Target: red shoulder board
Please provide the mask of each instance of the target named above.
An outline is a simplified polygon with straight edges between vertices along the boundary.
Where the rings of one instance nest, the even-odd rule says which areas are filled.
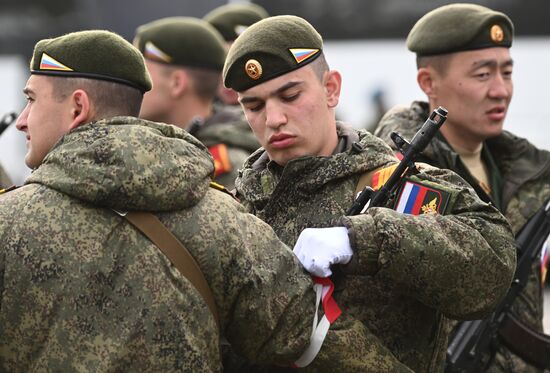
[[[229,157],[227,147],[225,144],[218,144],[207,148],[210,152],[214,159],[214,163],[215,169],[214,177],[218,177],[218,176],[231,171],[232,167]]]
[[[399,192],[395,207],[395,211],[402,213],[416,215],[431,213],[435,213],[444,214],[450,199],[451,193],[445,190],[407,179]]]

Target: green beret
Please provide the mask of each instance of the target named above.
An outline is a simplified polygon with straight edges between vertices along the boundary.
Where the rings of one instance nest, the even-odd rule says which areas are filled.
[[[206,21],[216,28],[226,41],[231,42],[235,40],[246,28],[259,21],[269,16],[266,10],[257,4],[249,3],[242,3],[238,4],[227,4],[219,7],[206,14],[203,18]]]
[[[144,59],[137,49],[119,35],[108,31],[98,30],[91,30],[71,33],[56,38],[40,40],[35,46],[30,65],[31,74],[47,75],[67,77],[80,77],[110,81],[125,84],[138,89],[143,92],[149,91],[152,85],[150,77],[144,63]]]
[[[217,31],[207,22],[198,18],[186,17],[170,17],[157,20],[138,27],[134,43],[143,54],[146,59],[168,64],[190,67],[209,69],[221,71],[225,57],[224,41]]]
[[[304,66],[311,62],[322,54],[323,40],[317,31],[305,19],[295,16],[286,15],[270,17],[258,22],[251,26],[236,39],[228,52],[223,71],[224,85],[237,91],[243,91],[252,87]]]
[[[418,20],[408,35],[407,44],[408,49],[420,56],[425,56],[494,47],[504,47],[509,48],[512,44],[514,30],[512,21],[504,14],[482,6],[473,4],[457,4],[443,6],[431,11]]]

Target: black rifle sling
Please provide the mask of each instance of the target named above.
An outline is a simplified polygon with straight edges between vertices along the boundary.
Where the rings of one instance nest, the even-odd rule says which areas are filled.
[[[175,237],[171,231],[153,214],[145,212],[137,212],[128,212],[124,217],[160,249],[184,277],[188,279],[201,295],[213,315],[219,329],[219,320],[217,310],[212,292],[200,268],[194,258],[179,239]]]
[[[539,332],[526,325],[510,313],[506,313],[504,319],[498,329],[500,340],[512,351],[529,363],[541,369],[550,368],[550,336]]]

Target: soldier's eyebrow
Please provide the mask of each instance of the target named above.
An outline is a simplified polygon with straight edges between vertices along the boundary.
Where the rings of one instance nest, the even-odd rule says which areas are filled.
[[[472,70],[473,70],[484,67],[488,67],[492,68],[497,67],[498,63],[495,59],[486,59],[484,60],[474,61],[472,65]],[[509,59],[499,64],[502,67],[513,66],[513,59]]]
[[[23,93],[26,95],[30,95],[34,93],[34,91],[30,88],[26,87],[23,89]]]
[[[269,94],[269,98],[270,97],[276,96],[287,90],[303,83],[303,81],[290,81]],[[260,101],[262,100],[258,97],[256,96],[247,96],[249,97],[244,97],[239,100],[243,104]]]

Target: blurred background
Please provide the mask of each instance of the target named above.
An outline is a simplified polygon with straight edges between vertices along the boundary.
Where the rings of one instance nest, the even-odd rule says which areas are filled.
[[[325,39],[325,52],[331,68],[340,70],[343,75],[343,90],[337,116],[356,127],[368,127],[374,124],[384,111],[396,104],[408,105],[412,100],[425,98],[416,83],[414,55],[407,51],[405,44],[406,35],[416,20],[429,10],[453,1],[429,0],[300,0],[254,0],[272,15],[293,14],[306,18],[318,29]],[[200,1],[182,0],[0,0],[0,113],[19,112],[24,106],[23,88],[28,75],[28,63],[34,44],[40,39],[78,30],[94,28],[106,29],[117,32],[130,41],[137,26],[158,18],[177,15],[201,17],[209,11],[227,1],[204,0]],[[547,17],[550,12],[550,3],[542,0],[489,0],[473,2],[505,12],[512,18],[516,29],[516,36],[511,52],[515,61],[514,74],[515,91],[505,127],[543,148],[550,149],[550,132],[547,128],[550,106],[545,103],[549,95],[543,92],[550,84],[548,69],[550,58],[550,24]],[[0,137],[0,162],[16,184],[21,184],[30,171],[24,166],[25,138],[11,125]]]
[[[415,21],[428,11],[453,1],[429,0],[300,0],[254,0],[272,15],[292,14],[304,17],[316,27],[325,39],[325,53],[332,68],[340,70],[343,76],[343,90],[337,116],[357,127],[372,127],[386,110],[396,104],[408,105],[412,100],[425,98],[416,83],[415,56],[406,50],[405,37]],[[25,103],[22,90],[28,77],[28,64],[34,44],[40,39],[78,30],[96,28],[114,31],[131,41],[137,26],[155,19],[177,15],[201,17],[226,1],[204,0],[200,1],[184,0],[0,0],[0,114],[20,111]],[[550,2],[539,0],[489,0],[473,2],[505,12],[514,21],[516,34],[511,53],[515,61],[514,72],[515,91],[505,128],[529,140],[541,148],[550,149],[550,131],[547,124],[550,117],[550,105],[545,102],[550,97],[544,90],[550,86],[548,67],[550,63]],[[16,184],[21,184],[30,171],[24,164],[25,146],[24,136],[12,125],[0,135],[0,162]],[[546,311],[545,330],[550,331],[550,314]],[[547,290],[546,310],[550,309],[550,295]]]

